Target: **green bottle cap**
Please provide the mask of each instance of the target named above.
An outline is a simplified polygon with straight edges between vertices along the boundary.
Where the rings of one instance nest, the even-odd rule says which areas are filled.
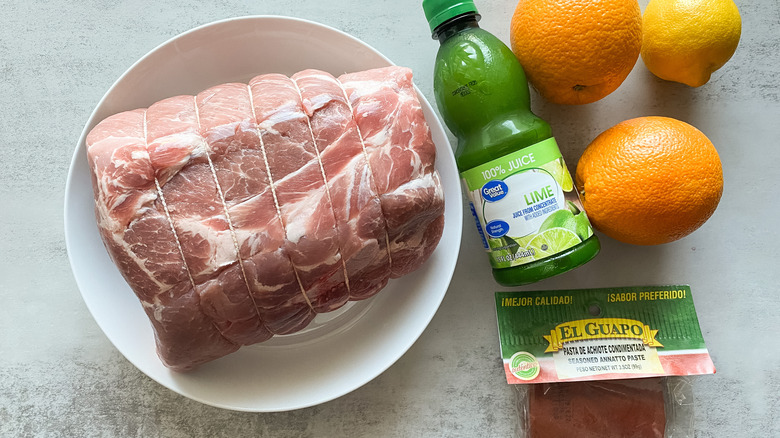
[[[426,18],[428,21],[432,32],[440,25],[446,21],[459,15],[470,12],[477,13],[477,10],[473,0],[423,0],[422,4]]]

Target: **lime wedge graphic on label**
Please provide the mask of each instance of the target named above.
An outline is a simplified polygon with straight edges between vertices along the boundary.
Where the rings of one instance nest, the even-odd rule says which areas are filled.
[[[571,176],[569,172],[564,168],[564,170],[563,175],[564,173],[563,181],[561,181],[561,186],[563,191],[568,192],[572,191],[573,189],[573,181]]]
[[[537,234],[532,234],[525,236],[513,239],[522,247],[527,249],[528,245],[528,244],[533,237]]]
[[[563,191],[568,192],[573,190],[573,180],[562,158],[560,158],[543,166],[553,177],[560,185]]]
[[[575,230],[578,236],[583,240],[584,240],[592,236],[593,232],[586,214],[583,212],[573,217],[576,223]]]
[[[576,233],[565,228],[550,228],[535,236],[528,244],[528,248],[535,251],[534,259],[536,260],[553,255],[561,251],[569,248],[581,242],[581,240]]]

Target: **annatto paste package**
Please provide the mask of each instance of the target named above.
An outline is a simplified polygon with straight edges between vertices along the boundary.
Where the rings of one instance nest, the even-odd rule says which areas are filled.
[[[521,292],[496,292],[496,302],[501,351],[507,383],[518,384],[519,436],[535,438],[558,437],[620,437],[665,438],[693,437],[693,400],[690,382],[684,376],[715,373],[715,369],[702,336],[689,286],[664,286]]]

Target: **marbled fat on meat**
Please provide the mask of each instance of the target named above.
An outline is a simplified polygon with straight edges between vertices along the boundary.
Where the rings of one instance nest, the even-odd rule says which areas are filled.
[[[232,83],[215,86],[198,94],[196,99],[200,124],[212,154],[211,159],[215,174],[220,186],[239,252],[239,266],[247,281],[253,303],[267,330],[274,334],[286,334],[296,332],[307,326],[316,315],[306,301],[296,279],[290,259],[284,247],[284,233],[281,222],[277,214],[270,182],[265,165],[265,160],[248,85]]]
[[[343,89],[337,80],[328,73],[315,70],[307,70],[294,74],[293,78],[301,91],[304,107],[310,118],[315,144],[319,151],[336,219],[341,252],[349,281],[350,299],[364,299],[374,295],[387,284],[390,274],[387,228],[373,176],[369,168],[362,140]]]
[[[335,310],[347,302],[349,297],[338,241],[335,218],[308,119],[303,109],[300,94],[294,82],[286,76],[278,74],[267,74],[252,79],[249,84],[253,95],[255,113],[280,214],[286,234],[285,245],[304,292],[313,309],[319,313]]]
[[[116,114],[103,121],[90,132],[86,140],[88,161],[92,172],[97,225],[104,243],[112,259],[127,282],[137,295],[154,328],[159,356],[165,365],[177,370],[185,370],[199,364],[225,355],[237,350],[239,346],[222,335],[211,318],[205,314],[173,232],[155,183],[155,174],[146,146],[144,130],[145,109]]]
[[[443,231],[444,196],[438,174],[434,169],[435,149],[428,126],[425,120],[413,86],[411,69],[397,67],[388,67],[343,75],[339,79],[343,84],[352,105],[355,118],[369,156],[369,164],[376,178],[383,212],[387,223],[390,244],[392,277],[396,278],[414,271],[428,258],[438,242]]]
[[[334,311],[350,300],[367,299],[381,290],[389,280],[419,269],[435,248],[443,231],[443,190],[434,166],[435,149],[412,83],[411,71],[398,66],[335,77],[317,70],[302,71],[290,78],[279,74],[260,75],[246,84],[221,84],[193,96],[176,96],[153,104],[148,108],[116,114],[99,123],[87,136],[87,154],[92,174],[98,230],[113,261],[138,297],[154,328],[158,354],[165,365],[181,372],[276,335],[294,333],[306,327],[318,313]]]
[[[240,345],[248,345],[268,339],[272,334],[263,327],[238,261],[238,253],[211,160],[213,153],[202,134],[194,96],[177,96],[153,104],[146,112],[147,147],[169,214],[186,262],[200,296],[203,310],[211,317],[224,336]]]

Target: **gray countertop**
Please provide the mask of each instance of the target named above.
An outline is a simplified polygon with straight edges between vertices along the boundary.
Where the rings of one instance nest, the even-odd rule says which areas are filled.
[[[363,387],[322,405],[285,413],[243,413],[214,408],[182,397],[144,376],[115,349],[95,323],[82,300],[69,267],[63,232],[63,195],[69,164],[84,123],[107,88],[136,60],[162,42],[190,28],[219,19],[243,15],[278,14],[314,20],[348,32],[370,44],[398,64],[411,67],[422,93],[433,103],[432,70],[438,42],[431,40],[419,1],[322,1],[318,0],[189,2],[173,0],[120,2],[82,1],[3,1],[0,34],[0,131],[4,139],[0,164],[0,270],[0,436],[164,437],[267,436],[290,437],[367,436],[512,437],[517,418],[513,391],[505,382],[499,354],[492,292],[500,289],[493,281],[470,217],[464,218],[460,258],[450,288],[430,326],[399,362]],[[715,215],[699,231],[674,243],[652,247],[627,246],[602,235],[602,253],[587,266],[524,289],[546,289],[690,283],[706,340],[718,373],[694,378],[696,437],[744,436],[749,437],[780,436],[780,295],[778,291],[780,208],[763,190],[778,186],[780,154],[780,3],[775,0],[737,0],[743,19],[743,37],[734,58],[698,90],[654,78],[639,59],[631,75],[616,92],[595,104],[573,107],[552,106],[533,93],[533,109],[551,124],[571,170],[584,148],[598,133],[624,119],[646,115],[665,115],[687,121],[706,133],[717,147],[724,166],[725,192]],[[514,1],[484,0],[477,3],[483,16],[481,25],[506,41]]]

